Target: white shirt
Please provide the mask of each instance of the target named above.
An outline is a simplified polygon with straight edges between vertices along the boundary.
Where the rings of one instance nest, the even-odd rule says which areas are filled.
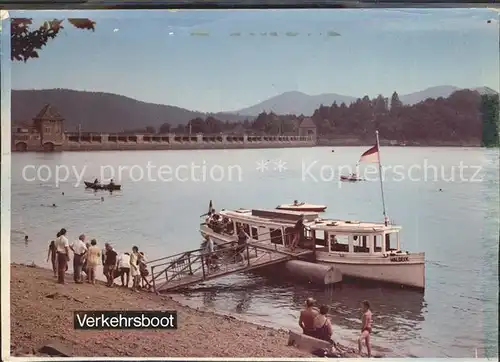
[[[66,253],[66,247],[69,247],[69,242],[67,238],[63,235],[57,238],[56,238],[55,242],[56,250],[57,252]]]
[[[82,240],[78,239],[76,241],[75,240],[71,246],[73,250],[76,255],[81,255],[87,251],[87,248],[85,244]]]
[[[118,261],[118,267],[121,268],[130,268],[130,255],[125,254],[121,254]]]

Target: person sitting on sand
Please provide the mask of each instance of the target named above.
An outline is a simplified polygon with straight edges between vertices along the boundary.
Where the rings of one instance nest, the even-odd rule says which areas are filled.
[[[299,326],[301,327],[304,334],[310,336],[314,337],[314,322],[317,315],[319,314],[317,309],[315,307],[315,300],[312,298],[308,298],[305,303],[305,309],[300,313],[299,322]]]
[[[50,241],[48,249],[47,261],[48,263],[49,259],[51,260],[52,268],[54,275],[54,277],[57,277],[57,260],[56,255],[57,251],[56,250],[55,241],[53,240],[51,241]]]
[[[121,254],[118,260],[118,272],[120,276],[121,280],[121,286],[124,287],[126,286],[128,288],[129,284],[130,272],[130,253],[126,252],[122,254]],[[126,279],[126,284],[125,282]]]
[[[88,282],[94,284],[95,284],[96,276],[96,270],[99,263],[99,260],[101,256],[101,251],[99,247],[98,248],[96,239],[92,239],[90,245],[91,243],[91,245],[87,252],[87,268]]]
[[[361,356],[362,348],[362,342],[365,341],[367,352],[369,359],[371,356],[371,349],[370,336],[372,329],[372,313],[370,309],[370,303],[366,300],[362,302],[362,308],[363,312],[361,334],[358,340],[358,351]]]
[[[319,314],[315,318],[313,323],[314,329],[313,334],[315,338],[323,340],[329,342],[333,344],[332,337],[333,330],[332,325],[330,320],[327,316],[329,310],[328,306],[322,305],[319,310]]]

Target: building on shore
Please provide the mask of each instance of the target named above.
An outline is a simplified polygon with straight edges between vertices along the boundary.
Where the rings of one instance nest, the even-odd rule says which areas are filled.
[[[306,118],[298,125],[297,132],[292,135],[250,135],[243,132],[227,134],[196,134],[190,135],[169,133],[165,134],[137,134],[80,132],[64,132],[64,118],[48,103],[33,119],[31,124],[13,122],[12,131],[12,151],[22,152],[31,151],[51,152],[56,151],[88,151],[111,150],[140,150],[213,149],[265,148],[302,147],[311,147],[316,145],[316,126],[310,118]]]

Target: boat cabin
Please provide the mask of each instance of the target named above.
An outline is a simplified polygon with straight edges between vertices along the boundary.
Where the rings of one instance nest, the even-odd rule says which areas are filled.
[[[382,254],[400,251],[400,226],[390,225],[386,226],[382,223],[378,223],[338,220],[323,220],[319,219],[308,226],[311,231],[305,231],[310,233],[315,242],[316,251],[341,253]]]
[[[209,227],[218,234],[229,236],[235,235],[235,231],[241,226],[246,233],[255,241],[268,242],[279,245],[288,245],[294,237],[294,227],[299,218],[303,216],[306,227],[299,243],[300,248],[314,249],[319,252],[338,253],[382,254],[400,251],[400,233],[401,227],[393,225],[386,226],[382,223],[321,219],[317,212],[301,212],[280,210],[240,209],[238,210],[222,210],[217,218],[218,221]]]

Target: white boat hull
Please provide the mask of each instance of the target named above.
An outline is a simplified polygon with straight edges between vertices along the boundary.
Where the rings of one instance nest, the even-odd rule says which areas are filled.
[[[419,289],[425,289],[425,266],[424,253],[419,253],[389,257],[375,256],[371,256],[356,258],[351,258],[346,255],[343,257],[319,252],[317,256],[317,262],[328,265],[332,265],[340,270],[344,276],[377,281],[406,286]]]

